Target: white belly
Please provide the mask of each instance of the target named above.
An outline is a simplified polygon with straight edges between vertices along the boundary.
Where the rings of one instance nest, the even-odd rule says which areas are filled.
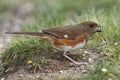
[[[82,42],[84,43],[80,43],[72,47],[70,46],[62,46],[62,49],[65,51],[70,51],[78,49],[83,48],[83,47],[86,43],[86,41]]]

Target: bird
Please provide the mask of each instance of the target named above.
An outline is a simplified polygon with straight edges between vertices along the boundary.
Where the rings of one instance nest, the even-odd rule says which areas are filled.
[[[80,65],[83,64],[79,62],[74,60],[70,57],[68,56],[68,52],[71,51],[77,50],[83,48],[86,44],[92,35],[97,32],[101,32],[102,31],[101,28],[102,26],[93,21],[85,21],[74,25],[70,25],[61,27],[56,27],[52,28],[44,29],[40,32],[7,32],[4,34],[12,34],[27,35],[37,36],[44,40],[46,40],[51,43],[51,46],[56,49],[60,51],[63,51],[63,56],[69,60],[74,64],[76,65]]]

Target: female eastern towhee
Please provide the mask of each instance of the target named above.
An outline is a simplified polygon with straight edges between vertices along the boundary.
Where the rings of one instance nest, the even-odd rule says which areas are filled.
[[[78,49],[85,47],[84,46],[92,35],[93,34],[96,32],[101,32],[101,26],[94,22],[90,21],[85,21],[87,22],[83,22],[76,25],[71,25],[63,27],[52,28],[44,30],[41,31],[43,32],[6,32],[6,34],[18,34],[29,35],[38,36],[43,39],[47,40],[51,43],[53,47],[57,49],[57,50],[64,51],[64,52],[63,56],[65,57],[74,63],[74,64],[81,65],[81,63],[77,62],[71,58],[66,55],[68,51],[70,51]]]

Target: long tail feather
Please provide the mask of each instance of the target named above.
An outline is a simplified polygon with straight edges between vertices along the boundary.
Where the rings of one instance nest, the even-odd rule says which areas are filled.
[[[40,36],[46,36],[47,34],[40,32],[5,32],[5,34],[18,34],[23,35],[27,35]]]

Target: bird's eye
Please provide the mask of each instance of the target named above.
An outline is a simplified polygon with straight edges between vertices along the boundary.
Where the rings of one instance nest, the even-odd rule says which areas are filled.
[[[95,26],[93,25],[89,25],[90,28],[93,28]]]

